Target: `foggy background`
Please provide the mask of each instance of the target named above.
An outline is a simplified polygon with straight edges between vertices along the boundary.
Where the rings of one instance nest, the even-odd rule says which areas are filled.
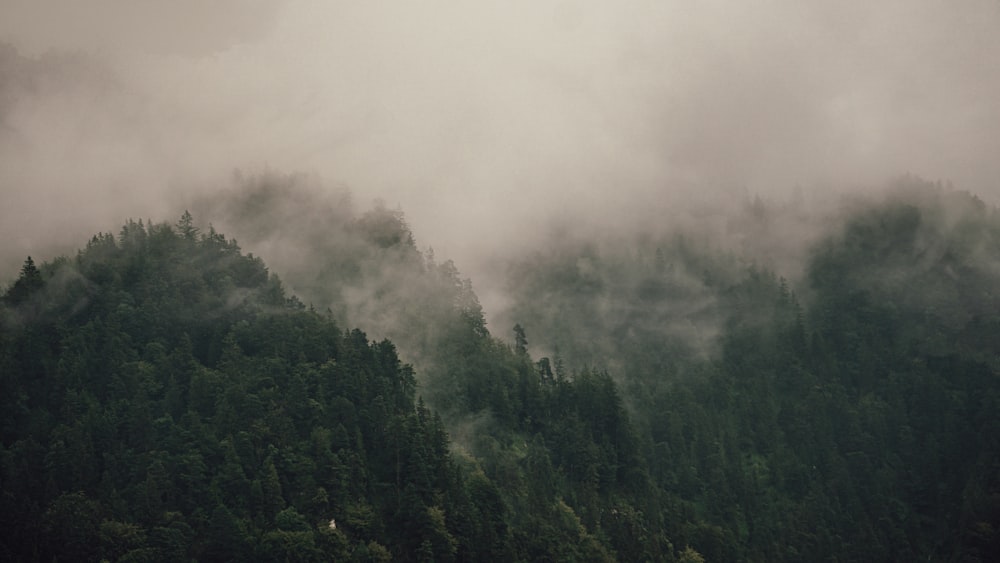
[[[348,187],[360,208],[376,197],[402,209],[421,247],[431,247],[473,279],[487,309],[502,299],[488,281],[494,257],[529,252],[554,226],[607,234],[654,223],[698,221],[698,213],[739,203],[749,194],[778,199],[802,197],[808,205],[824,205],[841,192],[872,190],[902,172],[951,183],[995,203],[1000,188],[1000,3],[993,0],[684,2],[679,0],[619,3],[512,1],[499,6],[444,0],[414,3],[289,0],[154,1],[150,0],[0,0],[0,119],[0,280],[11,280],[28,253],[40,261],[77,248],[95,231],[115,231],[128,218],[174,220],[193,198],[231,185],[234,170],[303,172],[338,190]]]

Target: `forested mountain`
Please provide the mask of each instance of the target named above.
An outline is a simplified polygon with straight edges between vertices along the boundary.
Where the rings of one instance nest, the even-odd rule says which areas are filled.
[[[4,297],[0,356],[2,380],[2,556],[10,560],[357,560],[472,561],[553,558],[612,559],[609,541],[590,532],[559,493],[577,491],[595,503],[598,492],[627,491],[641,470],[613,384],[604,374],[581,374],[577,381],[543,379],[525,354],[490,338],[480,318],[468,318],[454,341],[462,357],[490,366],[491,373],[469,371],[459,392],[477,413],[495,407],[504,431],[539,429],[530,445],[520,441],[521,457],[452,455],[442,421],[417,398],[413,369],[402,364],[389,340],[371,344],[359,330],[342,331],[331,318],[306,309],[255,256],[242,254],[236,243],[211,230],[200,234],[187,213],[176,226],[128,222],[118,236],[97,234],[75,258],[61,258],[38,266],[29,258]],[[554,458],[587,456],[575,467],[554,466],[543,436],[557,431],[575,439],[551,450]],[[486,448],[510,450],[513,439],[501,446],[485,437]],[[605,413],[600,419],[588,416],[594,407]],[[503,492],[494,477],[506,475]],[[669,545],[654,546],[671,558]]]
[[[630,408],[653,480],[673,511],[667,518],[671,539],[693,545],[710,560],[934,560],[985,561],[1000,558],[1000,538],[995,533],[1000,515],[1000,472],[997,333],[1000,242],[1000,215],[973,196],[908,178],[881,200],[852,202],[836,231],[810,248],[802,281],[795,284],[743,257],[711,248],[711,243],[679,237],[639,238],[614,246],[596,240],[546,248],[512,267],[510,294],[518,298],[512,313],[545,349],[560,351],[568,366],[578,359],[610,367]],[[751,208],[758,220],[782,213],[757,201]]]
[[[117,235],[99,234],[75,255],[39,264],[28,258],[0,304],[0,519],[0,557],[11,560],[700,561],[932,560],[985,561],[1000,559],[1000,388],[998,370],[1000,222],[996,212],[972,196],[915,181],[882,200],[854,203],[828,235],[817,235],[790,282],[771,266],[699,235],[662,230],[629,238],[574,238],[543,246],[510,262],[509,340],[490,333],[472,286],[451,263],[420,252],[401,212],[380,206],[356,215],[346,194],[324,199],[300,177],[241,178],[239,191],[201,203],[174,225],[128,222]],[[742,247],[759,250],[790,208],[771,208],[757,199],[732,224],[758,238]],[[291,291],[256,257],[207,225],[209,220],[238,235],[245,247],[267,254]]]

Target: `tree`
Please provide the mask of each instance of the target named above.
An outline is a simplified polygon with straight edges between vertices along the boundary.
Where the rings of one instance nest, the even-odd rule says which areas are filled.
[[[524,329],[520,324],[515,324],[513,330],[515,337],[515,353],[521,356],[527,355],[527,341]]]
[[[680,554],[677,560],[680,563],[705,563],[704,557],[698,552],[688,545]]]
[[[236,518],[233,514],[225,505],[219,504],[212,511],[208,526],[205,549],[201,558],[212,561],[246,561],[252,551],[252,539],[242,522]]]
[[[265,509],[269,517],[272,518],[280,512],[285,506],[285,500],[283,496],[281,483],[272,456],[268,456],[265,461],[261,483],[262,491],[264,496],[263,500]]]
[[[76,559],[93,560],[96,556],[100,541],[99,528],[101,520],[100,515],[101,511],[99,503],[89,498],[82,491],[63,494],[53,501],[43,516],[45,535],[43,548],[55,559],[68,561]]]
[[[28,301],[31,296],[43,288],[44,282],[41,273],[36,266],[31,256],[28,256],[22,267],[21,272],[19,277],[9,289],[5,297],[8,304],[12,306],[17,306]]]
[[[190,241],[193,241],[197,238],[198,230],[193,223],[193,218],[189,211],[185,210],[176,226],[177,230],[182,237]]]

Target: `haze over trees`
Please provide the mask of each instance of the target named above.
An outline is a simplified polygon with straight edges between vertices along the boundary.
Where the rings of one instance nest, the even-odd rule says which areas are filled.
[[[995,0],[772,0],[764,3],[666,1],[352,2],[265,0],[1,0],[0,28],[0,561],[1000,561],[1000,460],[998,454],[1000,116],[1000,4]]]
[[[564,237],[508,261],[510,329],[491,332],[470,281],[451,264],[419,250],[402,213],[380,205],[356,215],[346,195],[332,203],[291,176],[245,178],[240,190],[201,204],[208,216],[185,214],[174,224],[128,221],[117,234],[99,233],[73,256],[25,261],[0,305],[0,526],[0,555],[9,560],[328,560],[389,561],[603,560],[638,561],[994,560],[1000,555],[1000,386],[997,382],[1000,234],[997,211],[974,196],[909,178],[883,199],[852,203],[810,247],[795,281],[741,253],[695,234],[663,230],[619,238]],[[753,200],[730,224],[763,237],[795,209]],[[213,217],[258,248],[281,249],[282,279],[207,222]]]

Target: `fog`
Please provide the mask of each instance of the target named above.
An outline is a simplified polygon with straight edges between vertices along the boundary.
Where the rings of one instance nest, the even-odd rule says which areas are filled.
[[[143,1],[4,0],[0,11],[0,105],[0,221],[2,280],[11,279],[26,254],[45,259],[77,247],[94,231],[116,229],[126,218],[170,219],[204,192],[229,187],[234,170],[304,172],[352,192],[357,203],[379,198],[403,209],[417,239],[473,277],[488,309],[501,299],[488,280],[495,257],[529,251],[556,225],[597,233],[690,219],[688,210],[724,206],[750,193],[781,199],[798,192],[814,206],[835,199],[835,193],[870,190],[901,172],[944,180],[994,201],[1000,192],[1000,2],[923,0],[726,3],[669,1],[624,3],[513,1],[494,6],[445,0],[414,3],[289,0]]]

